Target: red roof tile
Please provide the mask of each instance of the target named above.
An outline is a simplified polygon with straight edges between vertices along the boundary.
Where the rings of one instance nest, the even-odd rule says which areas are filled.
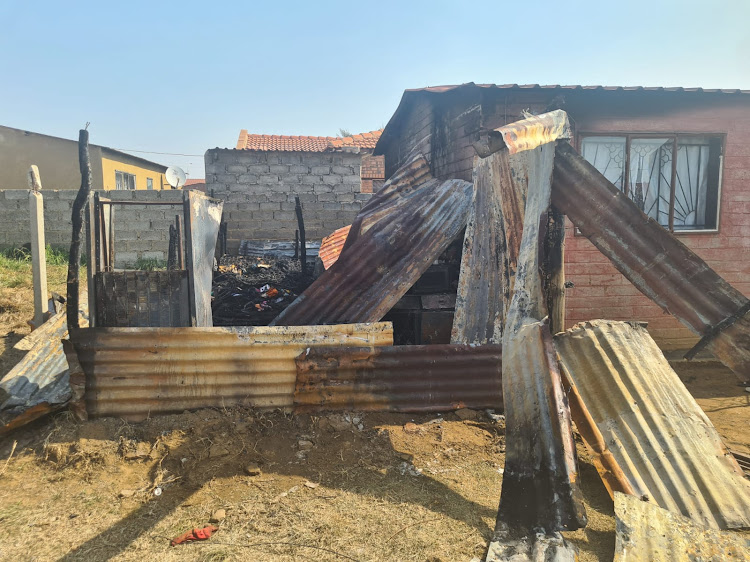
[[[244,128],[240,133],[236,148],[245,150],[268,151],[301,152],[324,152],[328,150],[342,148],[352,148],[373,149],[377,143],[382,130],[373,131],[345,137],[295,136],[250,134]]]

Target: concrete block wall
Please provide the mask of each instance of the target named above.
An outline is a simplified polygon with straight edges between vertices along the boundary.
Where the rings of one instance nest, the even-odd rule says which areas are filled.
[[[182,212],[180,206],[144,206],[130,205],[115,207],[115,257],[116,267],[130,267],[140,258],[166,260],[168,251],[169,225],[173,223],[175,214]],[[28,189],[23,189],[0,190],[0,249],[16,248],[30,243]],[[47,244],[68,250],[72,231],[71,215],[73,202],[77,194],[76,190],[43,190],[45,227],[45,240]],[[116,200],[139,201],[167,201],[181,204],[183,196],[182,191],[100,191],[101,196]]]
[[[207,193],[224,201],[224,219],[227,223],[227,246],[230,253],[236,252],[242,239],[293,241],[297,224],[295,212],[295,195],[302,204],[307,240],[320,240],[335,230],[352,222],[361,208],[371,198],[371,193],[363,193],[360,172],[362,155],[358,153],[334,152],[325,153],[309,152],[267,152],[225,149],[210,149],[205,154],[206,184]]]

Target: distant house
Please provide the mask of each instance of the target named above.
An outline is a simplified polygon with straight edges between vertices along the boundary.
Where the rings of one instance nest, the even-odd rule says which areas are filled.
[[[26,175],[30,165],[34,164],[39,167],[42,183],[45,190],[78,190],[81,183],[78,156],[78,144],[76,140],[65,139],[8,127],[0,126],[0,189],[23,189],[27,187]],[[171,189],[165,178],[166,166],[110,148],[91,144],[90,148],[93,188],[97,190],[150,190]]]
[[[186,180],[183,189],[197,190],[206,193],[206,184],[205,179],[201,178],[190,178]]]
[[[339,228],[351,223],[362,206],[383,183],[385,172],[384,158],[372,156],[372,152],[381,134],[380,130],[344,137],[292,136],[253,134],[241,130],[235,149],[209,149],[205,156],[207,193],[225,200],[224,215],[228,225],[228,250],[236,252],[241,240],[294,240],[297,223],[295,212],[295,197],[299,197],[304,209],[305,229],[309,240],[319,240]]]
[[[436,177],[471,180],[475,151],[472,145],[483,132],[522,119],[524,110],[539,113],[553,109],[567,110],[573,131],[572,145],[619,189],[629,196],[644,212],[673,233],[737,289],[750,297],[750,100],[749,90],[711,90],[698,88],[508,85],[470,83],[456,86],[438,86],[405,91],[398,107],[382,133],[374,154],[385,155],[387,178],[415,153],[425,154]],[[566,326],[594,318],[646,321],[653,336],[664,349],[691,348],[697,337],[639,292],[586,238],[576,234],[569,224],[565,252],[565,277],[573,286],[566,290]]]

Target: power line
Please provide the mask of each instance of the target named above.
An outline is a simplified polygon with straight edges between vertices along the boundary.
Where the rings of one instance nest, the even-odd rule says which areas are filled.
[[[114,149],[125,152],[131,152],[152,154],[165,155],[175,156],[196,157],[202,157],[205,155],[197,154],[188,154],[174,153],[160,152],[140,150],[127,149],[119,148]]]

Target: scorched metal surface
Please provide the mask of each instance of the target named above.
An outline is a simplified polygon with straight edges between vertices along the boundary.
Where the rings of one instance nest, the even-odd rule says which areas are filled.
[[[294,401],[296,412],[309,412],[330,410],[370,410],[411,412],[430,411],[447,411],[465,407],[477,409],[486,408],[502,409],[501,345],[470,346],[466,345],[409,345],[372,348],[344,347],[310,348],[297,357],[297,378]]]
[[[355,220],[339,259],[273,321],[271,325],[310,325],[378,321],[385,315],[459,234],[466,224],[471,200],[472,184],[461,180],[442,181],[433,179],[417,186],[407,184],[402,186],[386,185],[370,201]]]
[[[586,524],[583,499],[577,480],[577,460],[569,409],[563,391],[549,327],[540,271],[543,258],[540,254],[540,224],[545,224],[550,202],[551,178],[555,146],[552,142],[528,153],[529,180],[518,264],[513,295],[503,335],[503,394],[506,418],[506,457],[497,527],[504,525],[530,530],[542,528],[546,533],[576,529]]]

